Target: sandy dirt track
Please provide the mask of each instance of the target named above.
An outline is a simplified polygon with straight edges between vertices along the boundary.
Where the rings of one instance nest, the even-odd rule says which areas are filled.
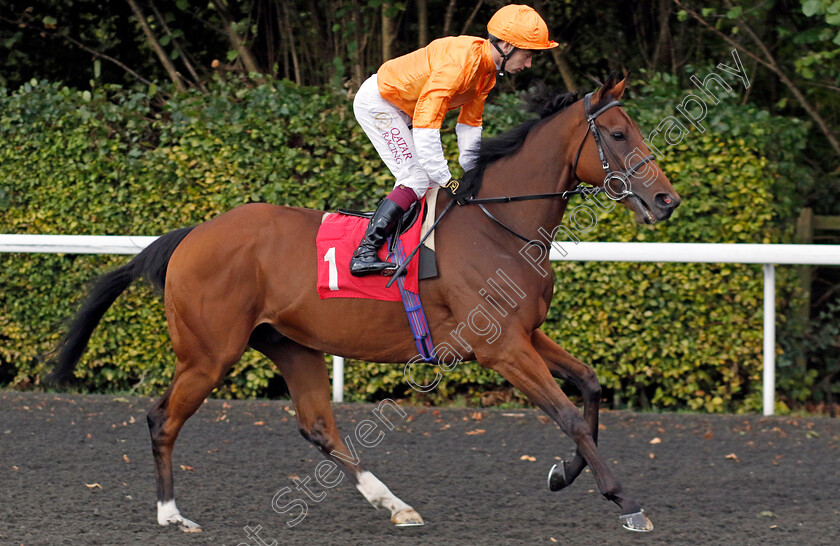
[[[188,534],[156,524],[153,467],[145,416],[151,401],[147,398],[42,394],[0,391],[0,544],[134,545],[259,544],[243,528],[261,526],[258,534],[266,544],[457,544],[837,544],[840,539],[840,423],[839,419],[603,412],[600,448],[627,490],[639,499],[657,528],[650,534],[636,534],[619,528],[618,508],[597,493],[591,474],[585,473],[568,489],[552,494],[544,483],[555,458],[571,456],[574,444],[537,410],[438,409],[403,406],[407,418],[397,417],[380,444],[369,449],[356,446],[364,464],[426,519],[426,527],[393,528],[385,511],[372,509],[346,478],[331,490],[316,485],[313,476],[321,454],[300,437],[289,401],[208,401],[186,425],[175,448],[176,500],[184,516],[203,524],[203,533]],[[353,434],[356,424],[369,417],[374,405],[338,404],[335,413],[343,434]],[[274,512],[271,498],[286,486],[292,490],[282,499],[300,498],[308,503],[308,513],[294,528],[287,525],[300,511]],[[319,503],[296,490],[292,477],[308,482]]]

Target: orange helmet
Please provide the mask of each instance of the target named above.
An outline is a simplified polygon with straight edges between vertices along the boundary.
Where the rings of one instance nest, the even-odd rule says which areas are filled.
[[[535,50],[543,50],[558,47],[558,43],[549,39],[547,25],[537,12],[533,8],[524,5],[510,4],[499,9],[492,17],[487,25],[488,32],[494,36],[520,49]]]

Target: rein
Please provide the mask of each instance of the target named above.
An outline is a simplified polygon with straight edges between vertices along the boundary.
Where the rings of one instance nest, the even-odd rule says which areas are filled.
[[[463,201],[463,205],[476,204],[487,217],[513,235],[528,243],[535,244],[547,250],[549,246],[541,241],[534,241],[518,233],[490,213],[484,205],[494,203],[505,203],[554,198],[567,198],[574,195],[592,196],[601,193],[607,193],[610,198],[617,201],[636,194],[630,190],[628,180],[643,166],[656,158],[651,154],[624,172],[612,171],[605,154],[600,132],[595,121],[601,114],[613,107],[623,105],[619,100],[612,100],[594,112],[590,112],[592,91],[584,96],[584,109],[588,126],[579,146],[575,158],[573,166],[573,176],[579,180],[577,173],[577,168],[580,155],[587,136],[591,133],[595,141],[602,167],[606,174],[603,187],[578,187],[573,190],[558,192],[513,196],[484,198],[469,198]],[[605,188],[612,179],[619,179],[625,188],[623,192],[613,197],[612,192]]]
[[[597,187],[579,187],[575,189],[563,192],[494,198],[468,199],[465,204],[477,204],[484,214],[491,220],[513,235],[530,244],[536,244],[547,250],[548,246],[540,241],[534,241],[525,237],[509,227],[490,213],[484,205],[486,203],[504,203],[542,199],[557,197],[566,198],[567,195],[579,195],[588,196],[606,192],[605,188]]]

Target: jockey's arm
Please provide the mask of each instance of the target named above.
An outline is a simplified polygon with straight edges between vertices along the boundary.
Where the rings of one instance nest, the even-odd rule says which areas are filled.
[[[481,139],[482,129],[482,119],[485,100],[492,86],[482,91],[473,101],[462,106],[456,127],[459,152],[459,162],[464,172],[473,168],[478,157],[478,151]]]
[[[459,70],[453,67],[444,67],[431,75],[425,86],[415,108],[413,134],[417,151],[419,164],[434,182],[443,185],[452,178],[442,147],[440,136],[440,129],[453,94],[458,85]],[[486,98],[494,85],[490,84],[479,91],[475,99],[461,107],[456,128],[459,152],[459,162],[465,173],[474,166],[481,137],[483,108]]]
[[[440,136],[440,128],[420,127],[415,126],[412,130],[412,134],[415,142],[418,163],[427,174],[431,180],[440,185],[444,185],[452,178],[447,161],[443,152]]]
[[[452,178],[447,161],[444,155],[440,135],[440,130],[450,103],[457,87],[460,74],[460,67],[448,66],[442,66],[433,72],[426,83],[415,107],[412,132],[414,139],[419,163],[431,180],[440,185],[444,185]],[[463,151],[459,142],[459,150]]]

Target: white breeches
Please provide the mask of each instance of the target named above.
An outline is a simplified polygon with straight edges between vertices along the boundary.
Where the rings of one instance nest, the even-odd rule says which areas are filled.
[[[355,97],[353,105],[355,117],[371,141],[380,156],[396,179],[395,186],[402,185],[412,189],[420,199],[434,183],[418,162],[416,147],[409,124],[412,121],[410,117],[380,95],[377,84],[377,77],[375,73],[363,83]]]

